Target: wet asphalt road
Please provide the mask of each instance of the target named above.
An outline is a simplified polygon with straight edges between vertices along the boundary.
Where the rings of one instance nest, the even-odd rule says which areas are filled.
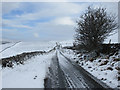
[[[74,90],[75,89],[79,89],[79,90],[83,89],[88,90],[110,90],[110,89],[107,85],[96,78],[90,74],[81,67],[77,65],[77,64],[73,62],[62,53],[61,51],[57,50],[55,55],[52,57],[52,61],[49,69],[48,78],[46,82],[45,80],[45,88],[70,88]]]

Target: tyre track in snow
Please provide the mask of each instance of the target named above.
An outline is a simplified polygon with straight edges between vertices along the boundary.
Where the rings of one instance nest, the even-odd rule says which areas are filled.
[[[64,73],[61,71],[58,60],[57,53],[52,57],[51,63],[49,69],[49,71],[47,75],[48,76],[46,80],[45,81],[45,82],[44,86],[45,84],[45,89],[50,88],[66,88],[67,86],[66,85],[66,81],[64,80],[66,80],[64,76]]]
[[[62,53],[60,53],[62,52],[58,50],[56,54],[57,55],[54,55],[52,59],[52,63],[49,69],[48,77],[46,81],[45,82],[45,86],[46,90],[48,88],[69,88],[75,90],[73,89],[78,89],[93,90],[99,90],[97,89],[101,90],[99,89],[104,90],[112,90],[111,88],[104,83],[99,80],[93,76],[81,67],[77,65],[77,64],[73,62]],[[62,80],[62,83],[60,83],[60,80]],[[61,72],[59,73],[56,72]],[[55,67],[56,66],[58,67]],[[63,74],[60,74],[61,73]]]
[[[88,90],[94,90],[98,89],[107,90],[113,90],[111,88],[104,83],[99,80],[85,70],[81,67],[77,65],[77,64],[73,62],[68,58],[64,55],[62,54],[64,53],[59,52],[59,54],[61,57],[58,58],[60,59],[62,57],[62,60],[59,60],[59,61],[61,68],[64,72],[65,73],[69,74],[70,76],[71,74],[70,78],[73,80],[70,82],[74,82],[74,84],[79,84],[77,85],[79,86],[76,85],[75,88],[84,88]],[[81,85],[80,87],[80,83],[82,83]],[[69,73],[71,72],[72,74]],[[77,80],[78,78],[78,82]],[[65,70],[66,69],[68,70]]]
[[[60,66],[64,73],[65,73],[65,78],[66,76],[67,81],[69,81],[70,85],[69,83],[70,88],[84,88],[85,90],[89,90],[89,86],[87,85],[83,79],[83,76],[82,78],[78,70],[68,61],[66,59],[61,53],[58,54]],[[72,87],[71,85],[72,83]]]

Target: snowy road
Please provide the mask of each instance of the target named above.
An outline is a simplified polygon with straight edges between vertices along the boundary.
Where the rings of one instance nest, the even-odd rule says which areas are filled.
[[[56,53],[56,55],[54,55],[52,59],[52,63],[50,68],[52,68],[49,70],[53,72],[51,73],[52,72],[48,72],[52,75],[48,78],[50,78],[49,83],[47,82],[46,88],[85,88],[87,90],[92,90],[100,88],[100,89],[105,90],[107,90],[104,88],[109,88],[109,90],[111,89],[105,84],[100,81],[91,75],[82,68],[79,66],[78,66],[74,63],[69,60],[71,59],[69,59],[65,56],[61,52],[59,49]],[[59,82],[64,81],[62,84],[63,85],[65,86],[61,86],[61,83]],[[57,64],[59,65],[54,65]],[[54,84],[57,83],[56,85]],[[52,85],[47,85],[50,84]],[[57,72],[59,73],[56,73]]]
[[[90,88],[88,86],[82,78],[79,72],[66,58],[60,53],[58,53],[59,63],[62,70],[63,71],[67,81],[70,88]]]

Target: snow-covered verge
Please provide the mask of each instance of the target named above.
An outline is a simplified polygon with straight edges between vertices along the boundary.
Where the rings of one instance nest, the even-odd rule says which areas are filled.
[[[0,58],[4,58],[17,55],[18,54],[22,54],[20,53],[26,52],[41,51],[48,51],[52,49],[55,45],[55,42],[20,42],[18,43],[14,46],[7,49],[1,53],[2,55]],[[4,44],[2,45],[3,49],[6,47],[10,46],[12,43],[10,44]]]
[[[105,83],[112,88],[120,88],[120,84],[119,86],[120,80],[120,66],[118,65],[120,62],[120,52],[117,54],[115,54],[111,56],[106,55],[105,57],[105,55],[97,58],[95,59],[91,58],[93,59],[88,59],[85,54],[76,54],[71,50],[65,49],[63,50],[62,50],[64,54],[65,55],[78,64],[94,76],[96,77]]]
[[[51,59],[54,53],[52,52],[47,54],[36,56],[36,57],[26,61],[23,66],[22,64],[14,66],[14,68],[10,68],[8,67],[7,69],[7,67],[2,70],[2,88],[44,88],[44,79],[48,68],[50,64]]]

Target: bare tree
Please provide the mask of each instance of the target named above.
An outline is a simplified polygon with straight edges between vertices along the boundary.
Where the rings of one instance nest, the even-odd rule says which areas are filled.
[[[79,45],[83,45],[85,50],[89,51],[97,49],[102,44],[106,38],[112,34],[117,28],[117,23],[115,19],[116,19],[116,17],[112,15],[108,15],[105,8],[101,8],[101,7],[95,9],[90,7],[91,6],[89,6],[86,12],[82,15],[81,16],[79,20],[77,21],[77,25],[78,25],[76,29],[75,42],[76,43]]]

